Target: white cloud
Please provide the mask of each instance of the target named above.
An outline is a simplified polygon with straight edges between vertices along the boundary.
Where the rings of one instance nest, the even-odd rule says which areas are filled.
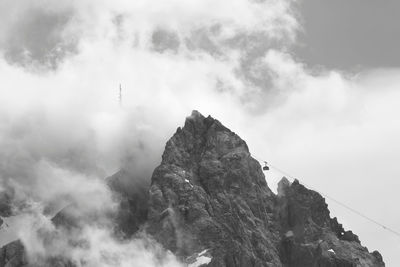
[[[160,158],[165,141],[193,108],[209,112],[222,109],[231,110],[240,105],[240,95],[245,94],[242,80],[237,78],[234,72],[243,53],[243,48],[230,46],[229,39],[250,31],[263,31],[272,39],[294,39],[296,22],[290,15],[280,16],[290,10],[287,2],[260,3],[235,0],[228,5],[223,1],[168,1],[112,1],[77,1],[56,3],[52,1],[22,2],[2,2],[2,21],[0,31],[0,51],[5,56],[0,62],[1,82],[0,117],[0,161],[1,185],[7,188],[12,187],[20,218],[13,220],[14,230],[27,248],[28,258],[34,261],[58,255],[68,256],[78,262],[86,261],[86,266],[179,266],[177,260],[158,246],[143,239],[125,241],[115,240],[107,224],[100,226],[84,221],[83,230],[76,236],[55,229],[42,207],[57,209],[69,203],[79,203],[77,210],[81,215],[112,210],[115,204],[103,180],[123,165],[133,170],[138,179],[148,179]],[[159,29],[171,31],[178,36],[181,45],[176,53],[153,51],[152,34]],[[17,33],[36,32],[52,32],[52,36],[42,35],[43,39],[25,38]],[[118,83],[123,85],[123,110],[118,105]],[[89,246],[71,247],[69,241],[84,240]],[[15,21],[5,10],[21,19]],[[200,39],[193,38],[198,32],[203,32]],[[216,90],[216,84],[223,85],[223,90]],[[55,61],[48,61],[48,55],[55,57]],[[214,49],[224,52],[216,56]],[[74,44],[73,49],[62,44]],[[42,25],[39,18],[48,22]],[[66,18],[58,23],[58,17]],[[11,39],[15,45],[8,46]],[[56,51],[64,49],[65,54]],[[52,240],[49,248],[48,239]]]
[[[87,224],[81,229],[68,230],[63,228],[56,229],[48,217],[42,215],[39,207],[32,212],[21,216],[14,222],[17,234],[20,239],[23,243],[26,249],[28,261],[39,266],[48,265],[48,259],[67,260],[73,262],[76,266],[101,267],[119,266],[122,267],[151,267],[155,266],[164,267],[176,267],[183,266],[171,252],[166,251],[158,244],[154,241],[144,236],[127,240],[120,240],[113,235],[110,229],[105,227],[94,224]]]

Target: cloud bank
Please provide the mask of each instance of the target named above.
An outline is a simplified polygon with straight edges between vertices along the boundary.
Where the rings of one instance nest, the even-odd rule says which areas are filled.
[[[0,66],[2,76],[0,124],[2,129],[2,184],[14,183],[20,190],[16,193],[48,201],[68,192],[69,187],[60,191],[56,186],[76,180],[81,184],[82,178],[61,178],[84,176],[90,180],[109,175],[123,165],[128,165],[140,176],[149,176],[162,150],[162,145],[182,119],[192,109],[210,110],[224,107],[228,110],[239,108],[253,113],[260,108],[253,99],[275,95],[263,84],[273,84],[273,70],[266,65],[260,57],[279,43],[285,48],[295,39],[298,26],[290,1],[258,1],[236,0],[228,4],[224,1],[168,1],[119,1],[111,3],[104,1],[66,1],[58,3],[51,1],[24,2],[3,1],[0,35],[0,50],[3,56]],[[123,86],[122,110],[118,103],[118,84]],[[32,186],[55,188],[50,193]]]

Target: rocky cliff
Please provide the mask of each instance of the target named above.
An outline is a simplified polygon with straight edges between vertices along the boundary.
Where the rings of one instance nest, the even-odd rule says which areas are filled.
[[[287,266],[330,266],[334,267],[357,266],[384,266],[381,255],[376,251],[370,254],[367,248],[363,247],[360,242],[358,236],[354,235],[351,231],[345,231],[335,218],[331,219],[327,205],[323,197],[315,191],[309,190],[302,185],[296,180],[291,184],[284,178],[279,184],[279,190],[277,210],[281,236],[280,247],[282,265]]]
[[[155,169],[151,179],[150,189],[135,183],[130,173],[123,170],[108,179],[108,183],[120,201],[120,211],[115,217],[116,230],[127,239],[139,231],[145,232],[189,266],[225,266],[230,267],[243,266],[328,267],[384,266],[381,255],[377,252],[370,253],[360,242],[358,237],[350,231],[345,231],[336,218],[331,218],[327,205],[323,197],[316,192],[306,188],[297,181],[290,183],[285,177],[279,184],[277,196],[268,187],[260,165],[251,155],[245,142],[236,134],[211,117],[205,117],[195,111],[186,120],[184,127],[178,129],[166,145],[161,164]],[[24,266],[22,244],[17,242],[7,245],[0,250],[0,266]],[[69,219],[58,216],[56,220],[58,225]]]
[[[350,231],[345,231],[336,219],[331,219],[324,198],[316,192],[307,189],[296,181],[292,183],[285,179],[281,180],[278,196],[272,193],[267,184],[259,163],[251,157],[246,143],[238,136],[211,117],[206,118],[195,111],[187,118],[183,128],[179,128],[172,138],[167,142],[161,165],[154,170],[149,198],[148,232],[167,248],[182,258],[189,258],[203,251],[207,251],[210,261],[207,266],[294,266],[298,267],[325,266],[385,266],[378,251],[370,254],[366,248],[362,247],[358,238]]]
[[[281,266],[278,247],[279,239],[278,225],[275,218],[274,209],[276,205],[276,198],[268,187],[259,163],[251,157],[246,143],[238,136],[225,127],[218,121],[210,117],[205,118],[197,112],[193,112],[192,116],[187,119],[183,128],[179,128],[175,134],[167,143],[161,164],[154,172],[150,189],[150,197],[148,221],[148,231],[161,243],[180,257],[188,257],[196,253],[206,250],[212,259],[208,266]]]

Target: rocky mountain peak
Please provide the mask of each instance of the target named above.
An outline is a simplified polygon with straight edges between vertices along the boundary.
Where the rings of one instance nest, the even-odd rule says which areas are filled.
[[[247,145],[241,138],[224,126],[217,120],[211,117],[212,116],[205,117],[197,111],[193,111],[191,116],[187,117],[183,128],[179,127],[174,135],[167,143],[162,159],[164,164],[172,164],[185,166],[196,161],[196,158],[205,156],[208,157],[220,158],[227,155],[239,154],[241,153],[244,155],[249,156],[249,151]]]
[[[270,231],[273,214],[274,197],[266,182],[259,163],[251,157],[246,143],[237,135],[210,116],[206,118],[196,111],[186,119],[184,127],[179,129],[167,143],[161,165],[154,170],[150,192],[149,230],[162,244],[175,253],[183,257],[188,257],[195,253],[207,249],[220,256],[214,258],[210,266],[221,266],[241,263],[245,265],[255,261],[261,262],[265,261],[274,262],[278,257],[278,252],[271,243],[277,238]],[[260,247],[258,252],[252,249],[255,245]]]
[[[377,253],[370,254],[367,249],[361,246],[357,236],[350,231],[345,231],[336,218],[332,220],[325,200],[320,194],[305,187],[297,180],[292,183],[284,177],[279,184],[278,195],[273,194],[268,186],[260,165],[251,155],[245,141],[212,117],[205,117],[194,110],[186,120],[183,128],[179,128],[166,145],[161,164],[153,173],[149,199],[149,215],[147,223],[147,230],[159,242],[182,259],[189,259],[204,250],[208,251],[210,261],[207,266],[339,266],[384,266],[382,259]]]

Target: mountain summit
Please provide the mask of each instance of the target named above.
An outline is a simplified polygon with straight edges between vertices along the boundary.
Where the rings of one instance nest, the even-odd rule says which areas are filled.
[[[188,266],[193,267],[205,266],[214,267],[263,267],[381,267],[385,265],[379,252],[369,253],[368,249],[362,246],[358,237],[350,231],[345,231],[336,218],[332,219],[324,198],[316,192],[308,189],[295,180],[292,184],[284,177],[279,184],[277,196],[270,190],[259,162],[251,157],[247,144],[236,134],[211,117],[205,117],[195,110],[186,120],[184,127],[178,129],[166,145],[161,164],[154,170],[149,189],[135,186],[135,190],[129,190],[125,183],[135,179],[130,173],[122,170],[107,180],[110,187],[121,199],[120,212],[115,218],[116,227],[128,240],[140,232],[150,236]],[[20,243],[13,243],[2,248],[0,252],[0,266],[28,266],[21,263],[21,251],[16,248],[16,244],[20,247]],[[72,260],[68,264],[59,266],[75,266]]]
[[[260,165],[251,155],[245,142],[236,134],[211,117],[204,117],[198,111],[194,111],[187,119],[183,128],[179,128],[166,145],[161,164],[153,173],[149,199],[148,231],[159,242],[178,256],[184,258],[189,258],[206,251],[209,256],[208,266],[333,266],[384,266],[381,255],[377,252],[370,254],[366,248],[362,247],[358,238],[350,231],[345,231],[335,218],[331,220],[325,199],[316,192],[307,189],[297,181],[291,183],[284,178],[279,184],[279,195],[273,194],[267,184]]]
[[[199,113],[195,111],[187,118],[183,129],[179,128],[172,138],[167,143],[161,165],[154,170],[150,192],[150,205],[148,221],[149,225],[148,230],[157,240],[180,257],[187,257],[206,250],[212,258],[209,266],[267,266],[266,263],[279,266],[279,251],[276,245],[279,238],[277,226],[274,222],[274,215],[275,197],[267,185],[259,163],[251,157],[246,143],[237,135],[225,127],[218,121],[210,117],[205,118]]]

